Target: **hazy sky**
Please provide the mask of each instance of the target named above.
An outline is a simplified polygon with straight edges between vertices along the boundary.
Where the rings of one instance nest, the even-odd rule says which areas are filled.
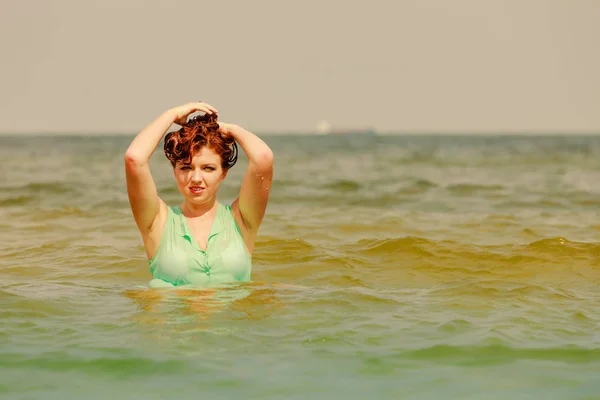
[[[600,0],[483,0],[259,1],[58,0],[44,1],[0,0],[0,39],[2,61],[0,65],[0,132],[136,132],[167,108],[192,100],[205,100],[219,109],[222,120],[243,125],[258,132],[313,131],[320,120],[327,120],[335,128],[371,126],[383,132],[507,132],[600,132]]]

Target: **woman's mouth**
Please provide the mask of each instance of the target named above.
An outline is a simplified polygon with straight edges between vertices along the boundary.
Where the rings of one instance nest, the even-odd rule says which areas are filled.
[[[192,194],[197,194],[197,195],[202,193],[203,192],[205,188],[200,186],[190,186],[189,188]]]

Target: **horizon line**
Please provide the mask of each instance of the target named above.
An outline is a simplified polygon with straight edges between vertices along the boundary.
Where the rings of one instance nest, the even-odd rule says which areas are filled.
[[[322,133],[315,131],[304,131],[298,130],[276,131],[271,130],[257,131],[252,130],[256,135],[279,136],[313,136],[330,137],[353,136],[416,136],[420,135],[437,136],[502,136],[506,135],[517,136],[568,136],[566,135],[593,136],[600,135],[600,130],[596,131],[576,130],[571,131],[563,130],[559,131],[541,130],[539,131],[527,130],[520,131],[516,130],[503,130],[459,131],[455,130],[447,131],[425,130],[403,131],[405,130],[394,131],[390,130],[382,131],[373,130],[368,133],[356,133],[350,128],[346,134],[342,131],[334,133]],[[29,136],[135,136],[140,132],[114,131],[70,131],[0,131],[0,137]]]

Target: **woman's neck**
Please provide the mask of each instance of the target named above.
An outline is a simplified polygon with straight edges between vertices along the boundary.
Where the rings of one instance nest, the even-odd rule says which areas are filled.
[[[196,203],[192,203],[184,201],[180,207],[185,216],[189,218],[200,217],[208,213],[214,209],[218,204],[215,198],[211,200],[200,204]]]

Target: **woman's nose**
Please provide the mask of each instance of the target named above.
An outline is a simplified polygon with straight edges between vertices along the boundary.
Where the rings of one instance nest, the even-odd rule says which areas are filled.
[[[201,182],[202,180],[202,174],[201,170],[194,170],[193,174],[192,175],[192,181],[197,182]]]

